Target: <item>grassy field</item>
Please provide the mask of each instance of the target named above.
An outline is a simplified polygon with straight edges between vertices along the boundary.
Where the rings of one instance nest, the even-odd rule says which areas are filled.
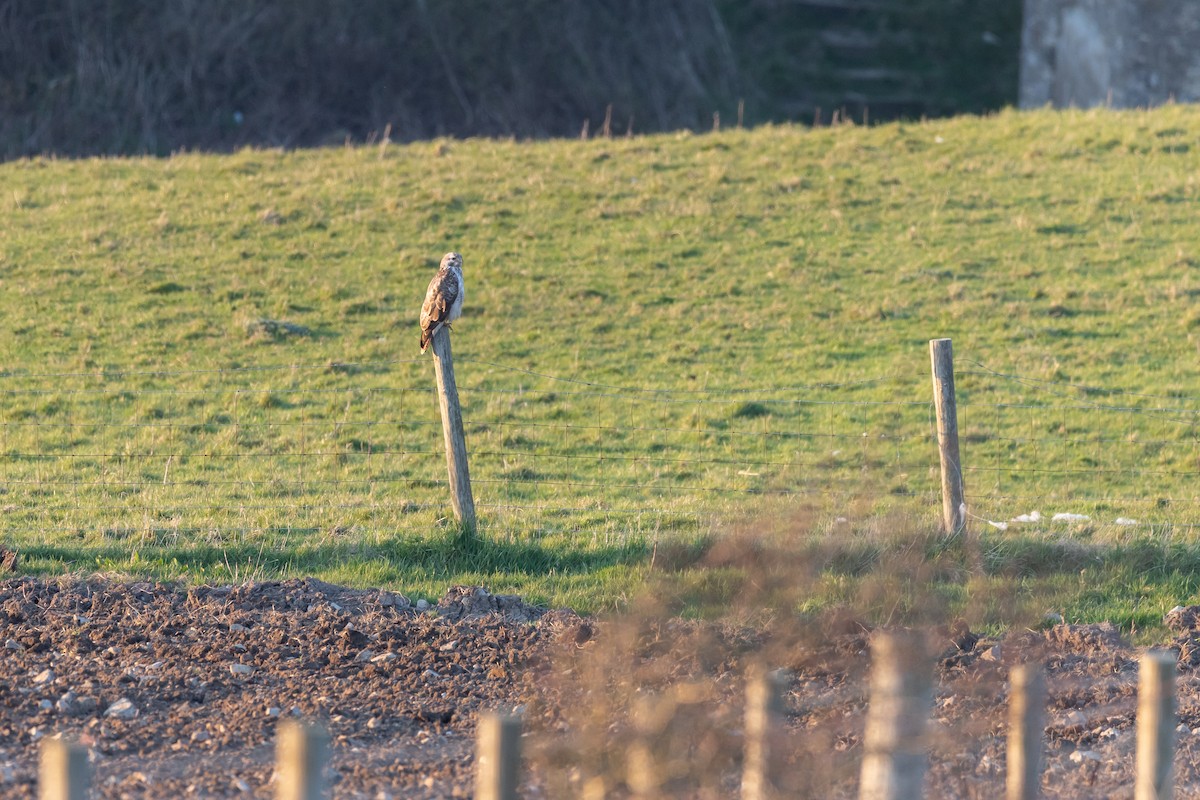
[[[1108,618],[1143,629],[1196,593],[1200,388],[1199,229],[1200,111],[1171,106],[1151,112],[1014,113],[913,124],[809,130],[789,127],[579,142],[439,141],[400,146],[77,161],[33,160],[0,164],[0,371],[1,541],[18,548],[31,572],[108,571],[201,581],[305,575],[436,596],[451,582],[473,581],[588,610],[619,606],[665,566],[678,601],[693,606],[743,593],[742,574],[700,569],[691,562],[712,536],[749,529],[812,556],[806,608],[852,600],[898,555],[921,550],[947,608],[996,623],[1006,611],[981,601],[1013,594],[1072,618]],[[417,352],[416,310],[441,254],[462,251],[469,295],[453,339],[483,536],[469,551],[454,540],[430,363]],[[979,547],[940,542],[927,341],[954,338],[967,491]],[[870,610],[881,617],[925,602],[914,584],[911,600]],[[1085,514],[1087,520],[1051,522],[1055,513]]]

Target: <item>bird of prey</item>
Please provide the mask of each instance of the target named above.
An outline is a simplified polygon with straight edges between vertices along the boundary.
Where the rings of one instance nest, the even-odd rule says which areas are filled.
[[[443,256],[439,269],[429,284],[420,315],[421,336],[420,341],[421,352],[425,352],[435,333],[443,326],[449,329],[452,322],[460,318],[465,293],[462,270],[462,256],[456,252],[449,252]]]

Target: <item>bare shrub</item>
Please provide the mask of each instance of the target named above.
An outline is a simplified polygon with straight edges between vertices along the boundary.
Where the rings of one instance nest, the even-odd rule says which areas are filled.
[[[80,0],[13,0],[0,4],[0,156],[52,152],[75,154],[130,152],[165,153],[181,148],[232,148],[249,142],[287,146],[335,143],[387,130],[399,140],[442,135],[567,135],[585,116],[600,119],[610,104],[618,124],[637,118],[639,129],[697,127],[720,105],[732,106],[743,93],[728,37],[712,3],[678,0],[649,4],[628,0],[607,3],[499,2],[495,0],[395,3],[384,0],[318,4],[271,0],[170,0],[152,5],[132,0],[96,3]]]

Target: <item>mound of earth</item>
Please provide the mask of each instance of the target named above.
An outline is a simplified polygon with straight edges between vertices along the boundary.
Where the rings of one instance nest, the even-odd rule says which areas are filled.
[[[549,646],[560,636],[575,641],[574,614],[555,612],[546,625],[536,623],[547,611],[475,587],[451,589],[435,609],[420,610],[406,598],[387,592],[350,590],[311,579],[182,590],[150,583],[60,582],[20,578],[0,583],[0,798],[33,797],[38,741],[59,733],[87,744],[94,754],[94,783],[99,797],[244,796],[271,792],[274,727],[288,715],[322,721],[332,737],[338,795],[470,796],[473,724],[480,710],[510,708],[529,701]]]
[[[0,581],[0,798],[34,797],[39,741],[60,734],[90,746],[95,798],[272,797],[274,729],[282,718],[318,720],[331,735],[335,798],[471,797],[475,723],[482,710],[521,709],[527,724],[525,797],[574,797],[599,787],[604,796],[624,798],[625,755],[636,746],[662,761],[662,797],[738,796],[744,679],[747,669],[764,662],[790,670],[786,700],[787,796],[855,797],[865,717],[871,626],[840,617],[804,631],[670,619],[593,620],[474,587],[453,587],[433,606],[386,591],[360,591],[309,580],[188,588],[97,580],[41,580],[25,577]],[[1062,625],[993,637],[979,636],[960,623],[932,631],[935,697],[930,712],[928,797],[998,796],[1003,793],[1008,667],[1034,659],[1046,665],[1048,692],[1044,797],[1069,798],[1129,795],[1132,785],[1138,652],[1110,625]],[[1193,794],[1200,782],[1200,687],[1188,649],[1200,636],[1200,607],[1168,617],[1180,658],[1177,787]]]

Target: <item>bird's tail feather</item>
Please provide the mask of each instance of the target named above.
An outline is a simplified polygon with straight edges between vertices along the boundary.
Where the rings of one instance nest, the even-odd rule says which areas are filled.
[[[422,329],[421,338],[421,350],[423,354],[440,328],[444,326],[449,327],[447,323],[440,322],[430,330]]]

